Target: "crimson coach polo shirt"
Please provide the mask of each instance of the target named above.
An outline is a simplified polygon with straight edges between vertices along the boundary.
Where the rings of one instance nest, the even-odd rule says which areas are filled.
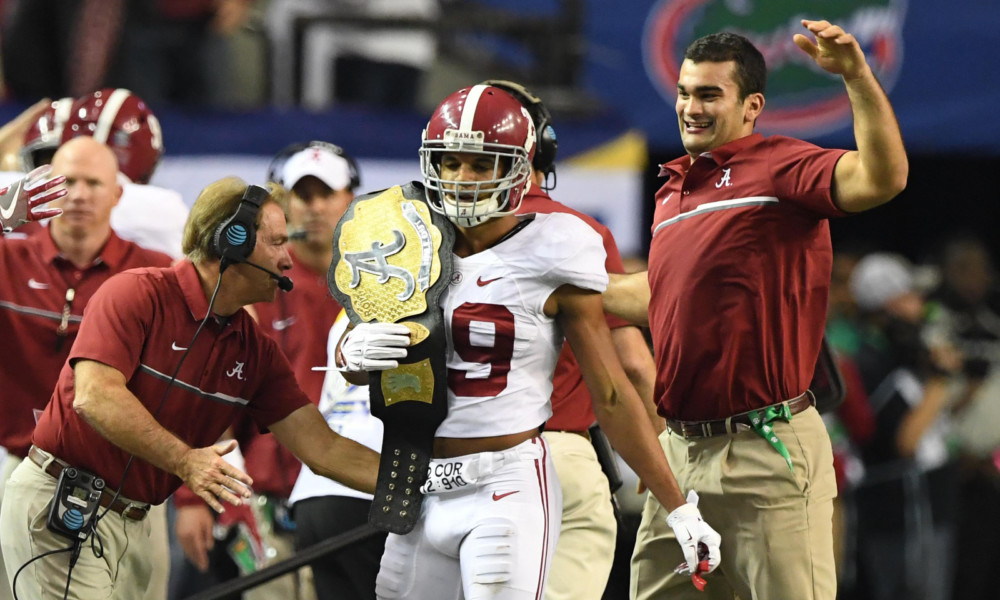
[[[545,430],[586,432],[596,420],[589,391],[585,384],[577,361],[568,342],[564,342],[553,376],[553,390],[551,398],[553,416],[545,423]],[[554,200],[543,191],[533,185],[523,200],[518,210],[518,214],[537,213],[562,213],[571,214],[580,218],[601,235],[606,255],[605,268],[608,273],[623,273],[624,269],[622,260],[615,241],[609,229],[590,216],[570,208]],[[627,321],[611,315],[605,315],[610,329],[630,325]]]
[[[34,409],[42,410],[51,396],[59,374],[77,335],[84,308],[98,288],[114,274],[131,268],[152,266],[165,267],[171,263],[170,257],[123,240],[113,232],[93,263],[80,270],[62,255],[55,244],[48,228],[40,228],[24,239],[0,239],[0,328],[4,341],[4,357],[0,364],[0,442],[12,455],[26,457],[35,423]],[[64,335],[57,334],[63,316],[68,289],[75,290]]]
[[[211,317],[192,346],[164,402],[167,385],[209,306],[193,263],[183,260],[173,267],[161,269],[136,269],[113,277],[94,295],[86,309],[81,329],[50,402],[34,431],[33,443],[73,465],[98,474],[111,489],[118,489],[129,455],[96,432],[73,410],[74,386],[72,365],[81,358],[98,361],[123,372],[129,389],[158,422],[192,447],[203,447],[214,444],[242,409],[263,429],[309,402],[297,385],[290,366],[275,344],[242,309],[221,324]],[[121,494],[134,500],[160,504],[179,486],[182,480],[137,458],[130,468]]]
[[[834,167],[845,150],[828,150],[792,138],[754,134],[699,156],[692,164],[688,155],[661,166],[661,174],[670,178],[656,194],[648,277],[652,293],[649,314],[657,371],[655,394],[661,416],[684,420],[717,419],[789,399],[804,392],[811,381],[825,325],[832,257],[828,218],[844,214],[834,205],[831,194]]]

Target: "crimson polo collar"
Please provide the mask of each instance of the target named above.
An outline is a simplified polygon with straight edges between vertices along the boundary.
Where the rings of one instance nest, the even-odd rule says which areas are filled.
[[[189,312],[195,321],[201,321],[208,310],[208,300],[202,287],[200,277],[197,270],[191,261],[185,258],[176,262],[170,269],[174,271],[177,281]],[[231,325],[241,338],[245,338],[245,324],[244,319],[250,318],[244,309],[240,309],[225,321],[226,325]]]
[[[191,261],[185,258],[170,267],[174,272],[186,304],[193,319],[199,322],[203,319],[208,309],[208,300],[202,287],[199,274]]]
[[[130,247],[129,243],[122,239],[112,230],[107,241],[90,266],[103,264],[115,271],[119,270],[129,251]],[[53,264],[56,258],[64,258],[62,252],[56,245],[52,237],[51,229],[47,227],[37,231],[29,237],[37,253],[46,264]]]
[[[765,137],[758,132],[730,142],[701,155],[710,157],[720,166],[740,152],[763,141]],[[685,155],[672,161],[660,165],[659,177],[668,177],[672,175],[683,175],[691,165],[690,155]]]

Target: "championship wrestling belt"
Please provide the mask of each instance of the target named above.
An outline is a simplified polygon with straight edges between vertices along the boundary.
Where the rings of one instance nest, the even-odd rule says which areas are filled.
[[[369,372],[371,413],[383,422],[384,432],[379,471],[369,522],[376,528],[399,534],[410,532],[416,524],[423,498],[420,492],[432,455],[434,434],[447,413],[446,341],[443,314],[437,301],[451,279],[454,229],[444,216],[429,210],[422,185],[415,182],[355,198],[339,222],[334,239],[334,256],[328,275],[328,287],[354,324],[365,322],[401,323],[410,329],[409,352],[396,369]]]

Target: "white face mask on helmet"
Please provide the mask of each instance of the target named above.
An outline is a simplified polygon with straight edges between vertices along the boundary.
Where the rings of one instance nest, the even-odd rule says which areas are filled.
[[[491,86],[478,85],[457,91],[444,100],[434,112],[424,132],[420,153],[422,174],[430,207],[461,227],[475,227],[491,218],[515,213],[530,185],[531,163],[535,148],[536,135],[531,117],[520,103],[507,92]],[[440,167],[443,155],[455,153],[478,154],[489,157],[493,162],[493,177],[484,180],[450,181],[442,179]]]

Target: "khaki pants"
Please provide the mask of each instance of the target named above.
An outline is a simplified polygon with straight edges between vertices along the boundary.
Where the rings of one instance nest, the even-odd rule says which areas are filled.
[[[666,525],[667,511],[649,495],[644,508],[632,559],[631,597],[638,600],[662,599],[731,600],[735,595],[742,599],[835,600],[836,578],[832,534],[833,497],[837,496],[831,446],[823,421],[813,407],[793,417],[791,423],[775,422],[774,432],[786,445],[794,466],[792,473],[779,453],[762,438],[752,431],[688,441],[666,430],[659,439],[683,492],[694,489],[700,494],[699,507],[705,520],[722,535],[721,567],[707,577],[705,592],[696,591],[688,575],[675,575],[672,570],[685,559],[670,527]]]
[[[600,600],[604,593],[613,563],[617,531],[617,524],[612,507],[608,481],[602,470],[591,442],[583,436],[566,432],[544,432],[563,492],[563,507],[560,534],[546,583],[544,599],[549,600]]]
[[[4,495],[7,481],[14,470],[20,463],[22,459],[13,455],[6,455],[6,459],[0,459],[0,508],[2,508]],[[2,548],[0,544],[0,600],[13,600],[10,581],[7,576]]]
[[[143,600],[166,600],[167,596],[170,567],[170,558],[166,503],[151,506],[145,521],[149,521],[150,529],[150,536],[149,543],[151,555],[152,567],[149,585],[143,596]]]
[[[78,560],[72,571],[72,578],[67,597],[78,600],[91,600],[97,598],[128,600],[142,598],[150,582],[154,555],[157,551],[151,544],[151,520],[132,521],[110,510],[99,523],[96,532],[103,545],[103,558],[95,557],[88,539],[84,544]],[[7,484],[3,506],[0,510],[0,532],[8,577],[12,580],[19,568],[33,558],[46,552],[71,547],[71,541],[50,531],[46,527],[48,510],[56,489],[56,481],[31,461],[26,459],[16,468]],[[19,600],[38,600],[62,597],[67,584],[69,565],[69,552],[64,552],[34,561],[22,571],[16,582]]]

